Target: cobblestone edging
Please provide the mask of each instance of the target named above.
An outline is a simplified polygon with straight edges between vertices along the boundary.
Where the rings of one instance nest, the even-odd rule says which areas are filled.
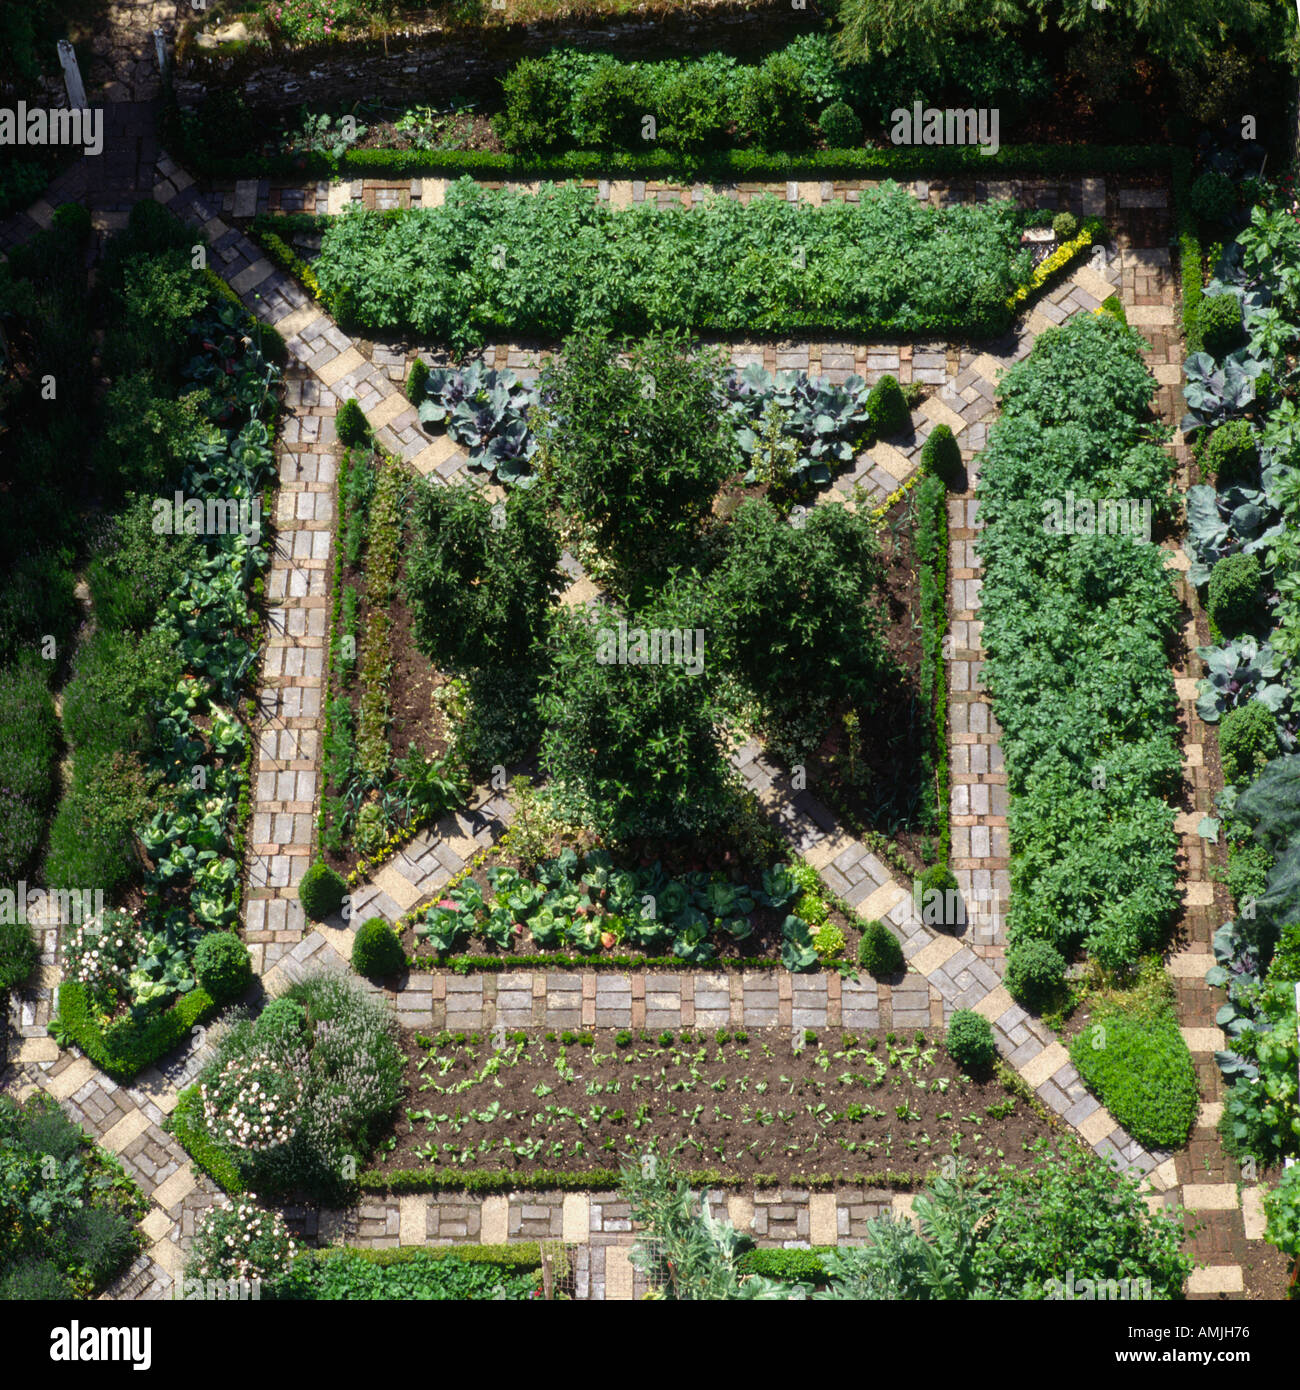
[[[950,499],[953,656],[949,676],[954,866],[973,913],[964,940],[923,926],[907,890],[861,843],[837,830],[833,815],[748,747],[737,756],[742,775],[791,842],[862,915],[888,919],[903,940],[910,973],[898,985],[774,971],[617,974],[518,970],[462,978],[444,971],[413,975],[393,1001],[407,1026],[645,1026],[938,1027],[955,1007],[973,1007],[992,1020],[1002,1053],[1048,1106],[1116,1164],[1148,1174],[1155,1202],[1176,1197],[1217,1224],[1215,1252],[1237,1248],[1242,1222],[1223,1185],[1194,1184],[1188,1155],[1145,1154],[1083,1088],[1062,1046],[1011,1001],[999,983],[1007,861],[1005,789],[995,724],[980,688],[978,520],[971,495]],[[351,932],[342,921],[307,929],[293,891],[310,848],[319,750],[313,737],[322,689],[333,477],[332,414],[338,401],[357,396],[383,446],[446,479],[464,468],[445,439],[428,442],[400,391],[408,355],[380,345],[367,358],[295,283],[217,215],[185,173],[163,156],[154,196],[207,233],[216,268],[258,316],[279,328],[289,347],[277,544],[268,594],[272,604],[263,689],[246,929],[264,985],[272,994],[310,967],[347,968]],[[17,1059],[20,1094],[39,1084],[124,1161],[151,1198],[148,1255],[118,1284],[113,1296],[163,1296],[171,1289],[197,1214],[219,1197],[209,1180],[192,1176],[185,1153],[158,1126],[203,1059],[202,1030],[188,1051],[123,1088],[100,1076],[86,1059],[59,1051],[46,1034],[37,1001],[17,1004],[25,1035]],[[766,366],[917,378],[939,387],[915,416],[912,440],[873,446],[853,471],[874,498],[914,473],[924,434],[942,419],[958,436],[969,465],[983,444],[999,369],[1027,354],[1037,333],[1075,313],[1092,311],[1115,287],[1085,266],[1039,302],[1013,345],[1001,356],[953,349],[770,346],[747,349]],[[386,1244],[547,1237],[575,1244],[575,1278],[588,1297],[631,1297],[638,1288],[627,1260],[626,1213],[604,1193],[508,1197],[421,1196],[370,1200],[349,1213],[320,1214],[313,1233]],[[354,894],[352,925],[375,913],[394,919],[432,894],[510,822],[505,798],[481,792],[470,809],[429,827]],[[873,1192],[807,1193],[791,1190],[713,1198],[741,1225],[770,1243],[853,1240],[861,1220],[909,1199]],[[1177,382],[1173,295],[1165,253],[1124,250],[1120,279],[1130,321],[1156,339],[1155,375],[1165,391]],[[1240,1291],[1242,1271],[1223,1256],[1191,1278],[1193,1294]],[[1180,967],[1194,1008],[1213,996],[1196,976],[1208,934]],[[1111,189],[1110,204],[1154,209],[1152,192]],[[1189,905],[1205,899],[1203,860],[1189,860]],[[1076,210],[1100,210],[1109,201],[1087,180]],[[1199,1061],[1217,1044],[1203,1028],[1186,1029]],[[531,370],[518,349],[497,346],[492,361]],[[49,942],[41,989],[53,984],[53,948]],[[308,1234],[313,1214],[293,1213]]]

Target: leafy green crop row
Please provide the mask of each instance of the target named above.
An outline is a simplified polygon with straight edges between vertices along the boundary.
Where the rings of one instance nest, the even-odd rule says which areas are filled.
[[[1176,622],[1177,604],[1160,550],[1140,535],[1062,533],[1047,524],[1071,497],[1151,500],[1154,516],[1167,513],[1172,462],[1147,417],[1155,383],[1142,362],[1142,339],[1109,314],[1079,316],[1040,337],[1029,357],[1007,374],[999,390],[1003,409],[983,458],[978,498],[985,529],[979,545],[986,569],[981,599],[988,662],[984,674],[1001,728],[1010,796],[1011,886],[1010,939],[1045,938],[1068,952],[1082,945],[1109,967],[1129,964],[1158,944],[1177,904],[1176,839],[1169,797],[1182,765],[1175,743],[1174,693],[1164,645]]]
[[[874,334],[997,333],[1010,321],[1007,297],[1028,278],[1028,256],[1019,249],[1019,214],[1009,201],[935,210],[894,184],[863,194],[861,202],[817,208],[762,198],[745,206],[722,197],[696,210],[639,205],[618,212],[597,201],[594,190],[572,185],[544,185],[537,195],[486,189],[465,178],[450,187],[443,206],[398,213],[349,212],[327,227],[315,270],[326,305],[344,322],[373,331],[407,331],[458,344],[495,335],[560,338],[575,328],[604,327],[635,334],[654,326],[727,333],[812,330]]]

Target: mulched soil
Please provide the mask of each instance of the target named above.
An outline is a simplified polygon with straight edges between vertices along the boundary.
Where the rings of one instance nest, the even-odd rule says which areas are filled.
[[[399,1119],[390,1148],[376,1159],[380,1171],[464,1166],[513,1172],[614,1167],[621,1156],[654,1146],[686,1167],[716,1168],[747,1181],[761,1174],[791,1180],[816,1174],[847,1172],[925,1175],[951,1152],[980,1162],[1027,1164],[1026,1146],[1057,1131],[994,1077],[966,1078],[933,1040],[874,1033],[857,1035],[825,1030],[796,1054],[790,1030],[758,1029],[718,1042],[712,1033],[683,1031],[664,1046],[656,1036],[601,1029],[577,1034],[505,1033],[503,1060],[493,1076],[483,1070],[496,1053],[492,1037],[441,1034],[437,1040],[406,1033],[408,1109],[421,1117]],[[517,1146],[514,1154],[500,1146],[506,1136]]]

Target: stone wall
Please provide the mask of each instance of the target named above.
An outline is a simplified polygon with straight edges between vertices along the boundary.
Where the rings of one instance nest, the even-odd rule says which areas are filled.
[[[343,107],[364,99],[394,103],[440,103],[455,97],[469,101],[496,99],[500,76],[520,59],[561,45],[616,53],[629,60],[681,57],[716,49],[752,62],[803,33],[818,32],[823,24],[813,0],[802,11],[778,0],[724,0],[720,4],[659,15],[642,15],[595,25],[566,20],[425,32],[380,43],[360,43],[338,46],[338,57],[320,47],[276,55],[247,45],[229,54],[180,43],[174,90],[183,107],[199,103],[205,90],[238,87],[252,107],[268,109],[298,106],[309,96],[314,104]]]

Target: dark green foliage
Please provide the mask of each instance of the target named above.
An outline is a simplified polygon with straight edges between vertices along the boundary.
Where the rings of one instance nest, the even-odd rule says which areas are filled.
[[[181,1043],[193,1027],[215,1012],[215,1003],[207,992],[199,988],[182,995],[173,1006],[160,1014],[153,1014],[142,1020],[129,1017],[105,1029],[98,1024],[84,988],[75,981],[65,981],[59,988],[58,1022],[61,1028],[92,1061],[116,1079],[126,1080]]]
[[[53,704],[46,685],[46,672],[33,660],[0,669],[0,883],[11,883],[23,877],[33,867],[57,793],[56,771],[58,752],[57,725]]]
[[[945,1040],[946,1047],[953,1060],[965,1070],[978,1073],[987,1069],[996,1055],[996,1044],[990,1023],[985,1017],[971,1010],[962,1009],[954,1012],[950,1018]]]
[[[1111,315],[1127,326],[1128,322],[1126,310],[1121,298],[1116,295],[1110,295],[1101,305],[1102,310]]]
[[[1198,217],[1209,222],[1220,223],[1225,221],[1235,212],[1237,204],[1236,189],[1231,179],[1221,171],[1210,169],[1200,174],[1190,187],[1190,203],[1192,212]]]
[[[920,699],[930,725],[922,756],[922,774],[925,787],[932,789],[932,799],[924,808],[922,825],[938,833],[938,848],[927,838],[922,848],[922,861],[928,864],[937,856],[946,860],[952,846],[948,811],[951,777],[948,744],[947,698],[947,665],[944,654],[948,625],[946,601],[949,549],[946,483],[934,475],[923,479],[917,490],[914,541],[918,569],[921,634]]]
[[[902,433],[911,427],[910,412],[898,381],[892,374],[885,374],[873,387],[869,394],[866,407],[873,428],[878,436],[886,437]]]
[[[937,209],[890,183],[854,202],[817,207],[759,198],[746,206],[721,197],[702,209],[662,208],[648,202],[616,211],[577,184],[543,185],[537,195],[487,188],[466,177],[452,184],[439,207],[393,213],[361,211],[328,220],[314,269],[326,307],[352,328],[385,333],[404,331],[460,346],[528,335],[553,340],[598,326],[622,335],[677,329],[726,337],[755,333],[941,334],[959,327],[964,335],[997,334],[1011,321],[1007,298],[1030,272],[1014,205],[1006,201]]]
[[[502,670],[527,668],[536,662],[535,648],[545,635],[546,616],[562,586],[559,543],[548,516],[545,497],[539,489],[513,488],[495,510],[479,489],[470,483],[449,487],[429,482],[417,488],[414,504],[414,541],[406,569],[406,586],[418,645],[441,668],[463,673],[478,669]]]
[[[881,978],[896,975],[904,969],[904,958],[901,944],[891,930],[880,920],[871,920],[863,926],[858,952],[858,963],[872,975]]]
[[[690,155],[697,155],[722,143],[730,118],[726,87],[717,81],[715,73],[705,64],[685,64],[664,74],[658,82],[653,102],[658,122],[657,139],[669,147]]]
[[[1252,781],[1268,762],[1278,754],[1278,741],[1275,715],[1262,700],[1253,699],[1225,713],[1219,725],[1219,745],[1225,784],[1240,784]]]
[[[425,399],[426,393],[426,385],[429,374],[429,368],[422,358],[417,357],[412,363],[406,382],[405,393],[408,400],[417,405]]]
[[[808,103],[804,87],[804,68],[795,55],[784,51],[770,55],[759,67],[749,70],[737,94],[736,107],[737,124],[753,143],[767,149],[799,149],[808,142],[811,132]]]
[[[199,985],[219,1003],[225,1003],[238,997],[247,989],[252,979],[251,961],[246,946],[234,932],[209,932],[201,938],[195,952],[194,967]]]
[[[183,245],[169,250],[143,250],[117,263],[106,259],[105,277],[115,300],[112,323],[102,350],[106,369],[115,377],[142,371],[163,380],[173,377],[183,362],[191,322],[211,297],[203,276],[192,267],[189,243],[193,234],[186,232]],[[111,279],[115,273],[121,276],[117,284]]]
[[[92,222],[90,210],[78,203],[66,202],[53,209],[52,220],[56,225],[67,230],[75,237],[83,241],[89,236],[92,229]]]
[[[307,1030],[307,1015],[302,1003],[287,997],[280,997],[269,1001],[256,1019],[254,1025],[254,1036],[260,1041],[272,1042],[277,1040],[291,1042],[302,1037]]]
[[[1029,357],[1008,372],[1000,387],[1003,410],[982,456],[978,495],[982,522],[984,673],[1002,735],[1010,797],[1011,886],[1010,942],[1032,937],[1048,940],[1066,955],[1082,944],[1109,966],[1128,964],[1158,945],[1178,903],[1174,812],[1167,800],[1181,776],[1173,688],[1165,648],[1179,610],[1158,546],[1136,543],[1130,535],[1056,535],[1044,523],[1065,496],[1152,498],[1153,516],[1165,508],[1173,458],[1143,436],[1155,385],[1143,362],[1139,335],[1108,315],[1081,315],[1039,336]]]
[[[356,399],[350,397],[339,407],[335,417],[335,428],[338,439],[344,446],[351,447],[368,442],[371,433],[369,424]]]
[[[649,338],[629,348],[627,366],[620,364],[618,345],[601,332],[569,339],[559,360],[548,364],[539,383],[546,405],[541,428],[544,441],[543,476],[553,484],[558,505],[587,525],[603,548],[625,569],[636,570],[662,563],[692,538],[708,513],[719,482],[740,462],[733,432],[717,408],[724,365],[716,351],[691,355],[689,342],[676,335]]]
[[[1185,1142],[1197,1114],[1199,1103],[1195,1065],[1172,1008],[1138,1012],[1106,1006],[1094,1010],[1088,1027],[1071,1043],[1071,1058],[1086,1082],[1122,1127],[1140,1143],[1148,1147],[1177,1148]]]
[[[358,929],[354,938],[351,959],[353,969],[367,978],[382,979],[396,975],[405,968],[406,959],[400,940],[389,923],[380,916],[366,920]]]
[[[872,709],[890,666],[884,643],[880,590],[882,570],[876,536],[867,514],[832,505],[811,509],[798,527],[791,524],[766,500],[749,500],[739,508],[726,531],[723,554],[710,583],[708,607],[721,661],[740,678],[781,740],[794,745],[820,738],[834,701],[846,697],[857,707]]]
[[[82,1131],[61,1112],[55,1099],[39,1092],[20,1104],[0,1096],[0,1278],[0,1292],[11,1298],[87,1297],[102,1288],[129,1261],[140,1245],[132,1225],[143,1210],[139,1192],[112,1158],[90,1147]]]
[[[635,65],[621,63],[613,57],[602,56],[574,95],[572,106],[572,120],[581,144],[603,149],[633,148],[642,143],[643,118],[650,112],[650,86],[642,69]]]
[[[824,1285],[830,1280],[823,1262],[822,1253],[815,1249],[760,1247],[749,1251],[738,1261],[738,1268],[742,1273],[758,1275],[771,1279],[807,1283],[817,1286]]]
[[[1300,1059],[1294,979],[1279,971],[1272,975],[1259,997],[1254,1023],[1234,1043],[1232,1048],[1257,1070],[1257,1080],[1235,1083],[1228,1091],[1220,1130],[1231,1153],[1253,1155],[1267,1165],[1277,1164],[1287,1157],[1300,1157],[1300,1110],[1297,1103],[1297,1076]]]
[[[963,465],[960,448],[949,426],[940,422],[932,429],[922,449],[922,465],[931,474],[939,478],[949,487],[954,487],[962,477]]]
[[[1049,941],[1030,938],[1015,942],[1008,951],[1004,985],[1015,1000],[1038,1012],[1049,1006],[1059,998],[1066,979],[1066,959]]]
[[[105,486],[116,493],[145,492],[161,496],[176,485],[196,446],[213,434],[204,409],[205,392],[193,392],[175,399],[159,393],[157,380],[152,372],[140,371],[119,377],[106,393],[104,427],[97,447],[95,467]],[[176,538],[161,539],[154,537],[155,548],[164,548]]]
[[[862,121],[846,102],[838,101],[830,104],[822,111],[818,119],[818,128],[828,147],[833,148],[854,147],[861,142],[863,134]]]
[[[540,707],[544,722],[543,761],[554,779],[574,798],[594,829],[617,838],[639,835],[689,835],[715,829],[734,814],[730,766],[724,754],[720,731],[723,715],[711,680],[684,659],[661,664],[617,659],[617,616],[608,609],[599,614],[597,628],[581,610],[561,609],[554,618],[553,667],[543,686]],[[699,600],[686,591],[672,592],[627,616],[629,651],[634,647],[636,631],[675,633],[704,666],[705,654],[696,647],[695,632],[701,628]]]
[[[136,827],[146,822],[154,810],[154,792],[162,774],[146,770],[138,753],[117,751],[103,757],[92,754],[74,760],[71,785],[52,820],[44,868],[45,881],[51,885],[73,888],[92,886],[103,889],[106,898],[136,875],[141,867],[135,835]]]
[[[1291,983],[1300,980],[1300,919],[1283,925],[1268,972],[1269,983],[1280,981]]]
[[[510,151],[545,150],[565,141],[568,135],[570,87],[561,66],[545,57],[524,59],[514,65],[503,80],[504,111],[494,119],[494,128],[504,147]]]
[[[1073,213],[1062,211],[1053,218],[1051,224],[1054,235],[1060,241],[1070,241],[1078,234],[1078,220]]]
[[[477,1300],[520,1301],[532,1298],[540,1282],[536,1267],[518,1267],[511,1263],[469,1258],[457,1251],[413,1248],[390,1251],[347,1249],[307,1253],[298,1259],[290,1273],[277,1283],[275,1294],[278,1299],[446,1301]],[[375,1255],[402,1256],[380,1261]]]
[[[126,629],[140,633],[152,626],[170,594],[180,585],[183,575],[198,559],[201,544],[196,537],[187,535],[158,536],[152,529],[152,498],[139,497],[114,519],[104,534],[100,550],[92,560],[86,575],[98,624],[105,629]]]
[[[63,694],[63,729],[76,757],[101,758],[114,752],[148,751],[153,735],[153,712],[181,677],[181,660],[168,633],[153,630],[138,638],[130,633],[105,628],[91,636],[77,651],[72,675]]]
[[[1240,301],[1235,295],[1225,293],[1208,295],[1202,298],[1198,312],[1198,320],[1201,337],[1205,351],[1215,358],[1221,358],[1242,345],[1245,340]]]
[[[1203,476],[1222,490],[1235,485],[1253,483],[1259,460],[1259,453],[1251,423],[1243,418],[1229,421],[1213,430],[1200,454],[1199,461]]]
[[[310,866],[304,873],[299,885],[299,897],[309,920],[320,922],[339,911],[347,892],[346,884],[341,875],[322,861],[318,861]]]
[[[1260,561],[1256,554],[1237,553],[1219,559],[1212,569],[1207,591],[1207,614],[1224,636],[1235,636],[1258,619],[1262,597]]]
[[[0,921],[0,996],[8,990],[17,988],[25,984],[35,969],[39,955],[32,929],[28,923],[15,921]]]

